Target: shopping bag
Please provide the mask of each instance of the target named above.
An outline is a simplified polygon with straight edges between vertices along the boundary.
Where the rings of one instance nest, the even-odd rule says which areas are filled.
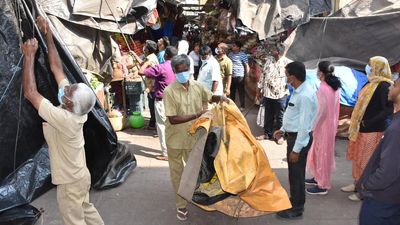
[[[257,118],[257,125],[261,127],[264,127],[264,121],[265,115],[264,117],[265,113],[265,108],[263,104],[260,104],[258,113]]]

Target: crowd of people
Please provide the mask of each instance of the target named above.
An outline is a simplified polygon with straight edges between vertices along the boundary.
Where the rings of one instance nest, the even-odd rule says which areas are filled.
[[[171,46],[167,37],[163,37],[156,42],[147,40],[143,49],[145,57],[134,55],[140,67],[139,73],[146,78],[146,86],[151,116],[149,125],[157,130],[162,153],[156,158],[168,161],[171,178],[176,197],[176,211],[178,220],[186,220],[188,216],[187,202],[177,194],[184,165],[196,140],[186,131],[198,118],[209,110],[212,103],[235,100],[236,92],[239,97],[238,106],[242,111],[245,107],[244,79],[249,73],[248,57],[241,49],[241,42],[226,43],[220,42],[213,52],[210,46],[194,43],[190,52],[189,43],[184,40],[179,41],[176,46]],[[283,56],[284,48],[281,44],[273,49],[271,57],[264,66],[262,78],[258,84],[257,98],[261,100],[265,108],[264,133],[258,140],[270,139],[279,144],[287,143],[287,153],[291,208],[277,213],[279,217],[290,219],[302,216],[306,199],[306,193],[325,195],[331,187],[331,175],[335,167],[335,138],[339,114],[339,96],[341,83],[334,73],[334,67],[329,61],[323,61],[318,64],[318,77],[321,82],[319,89],[315,90],[306,80],[306,68],[302,62],[291,62]],[[363,200],[360,215],[360,225],[379,224],[396,225],[400,220],[400,156],[399,151],[400,139],[396,137],[400,129],[399,113],[394,110],[400,103],[400,83],[398,79],[393,83],[388,61],[383,57],[378,56],[370,59],[366,69],[369,81],[361,90],[351,118],[348,157],[352,162],[354,183],[341,190],[354,193],[348,198],[352,200]],[[33,68],[35,55],[38,45],[36,39],[30,39],[22,45],[22,51],[25,57],[23,72],[23,85],[24,95],[38,111],[40,116],[47,122],[43,124],[44,135],[49,147],[52,181],[57,187],[57,198],[59,209],[65,224],[104,224],[98,212],[89,201],[90,175],[85,162],[83,126],[95,102],[95,96],[86,84],[69,84],[65,77],[57,51],[47,21],[40,16],[37,20],[38,26],[45,36],[48,45],[50,67],[59,86],[59,96],[60,107],[55,106],[37,92]],[[306,180],[306,170],[308,166],[313,177]],[[289,99],[289,86],[293,89]],[[306,189],[306,184],[314,186]]]

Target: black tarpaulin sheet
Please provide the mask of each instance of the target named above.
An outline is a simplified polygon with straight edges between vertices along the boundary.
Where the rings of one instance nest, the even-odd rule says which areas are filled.
[[[329,13],[332,9],[332,4],[331,0],[310,0],[310,15],[313,16],[323,13]]]
[[[48,190],[54,186],[51,184],[50,171],[49,157],[48,155],[47,146],[44,146],[33,158],[28,160],[19,167],[12,173],[6,178],[2,181],[0,188],[0,212],[4,211],[23,205],[27,204],[37,197],[44,193]]]
[[[364,69],[365,65],[371,57],[379,55],[386,57],[391,65],[398,63],[400,60],[400,47],[399,43],[400,31],[400,7],[399,2],[394,2],[393,0],[377,1],[365,0],[359,0],[351,3],[340,11],[330,17],[320,18],[311,18],[310,22],[299,27],[293,32],[285,42],[287,49],[286,57],[290,59],[305,62],[308,68],[315,68],[319,61],[324,60],[329,60],[336,64],[358,69]]]
[[[380,1],[372,0],[354,0],[336,12],[331,16],[336,17],[359,17],[371,15],[375,15],[379,14],[395,12],[399,10],[400,8],[400,1],[398,0],[378,0]]]
[[[0,214],[0,225],[35,225],[38,220],[40,217],[41,213],[39,210],[32,206],[28,205],[24,205],[6,211],[1,213]]]
[[[98,0],[36,0],[39,9],[43,10],[43,14],[46,14],[54,27],[59,33],[63,34],[62,43],[69,50],[80,67],[103,75],[106,72],[102,69],[112,55],[112,48],[110,40],[113,32],[129,34],[134,34],[138,31],[144,29],[147,14],[157,7],[157,0],[102,0],[100,4]],[[114,13],[115,19],[119,22],[116,22],[110,13],[110,8]],[[124,4],[119,5],[120,1]],[[90,7],[94,5],[98,7]]]
[[[192,201],[198,204],[208,206],[225,199],[232,195],[223,191],[220,185],[217,185],[216,182],[219,183],[216,178],[216,173],[214,165],[214,160],[218,153],[221,143],[222,131],[221,127],[212,127],[209,132],[204,148],[204,152],[198,177],[197,186],[198,187],[193,194]]]
[[[121,20],[121,18],[115,15],[117,19],[118,23],[113,19],[101,19],[88,16],[78,15],[73,14],[73,7],[69,0],[36,0],[38,6],[42,9],[48,14],[53,15],[65,21],[76,24],[82,25],[86,27],[90,27],[95,29],[107,31],[112,32],[119,32],[122,30],[123,33],[130,34],[134,34],[139,30],[144,28],[133,18],[125,19]],[[119,10],[116,5],[110,5],[110,7],[113,11],[115,10]],[[103,5],[103,9],[109,11],[108,5]],[[147,11],[143,6],[141,10]],[[92,0],[87,2],[93,2]]]
[[[15,170],[24,163],[29,167],[37,163],[36,155],[45,143],[42,131],[42,120],[35,109],[21,94],[21,69],[23,60],[19,47],[23,40],[34,36],[38,39],[40,47],[36,56],[35,67],[35,72],[38,90],[44,96],[56,105],[57,85],[49,68],[45,44],[39,32],[34,26],[34,17],[40,15],[31,4],[30,0],[19,0],[15,1],[0,1],[0,126],[2,130],[0,137],[0,180],[2,184],[0,190],[18,180],[40,182],[44,185],[37,185],[38,183],[27,182],[23,184],[24,190],[15,185],[6,192],[1,193],[1,201],[10,200],[15,206],[25,204],[41,193],[49,183],[49,174],[45,173],[44,163],[40,165],[41,170],[33,169],[26,173],[19,173]],[[136,161],[133,155],[128,151],[124,145],[118,145],[116,133],[114,132],[105,112],[97,101],[93,110],[88,116],[88,120],[84,126],[85,147],[87,164],[92,176],[92,183],[95,188],[102,189],[115,186],[123,182],[130,172],[136,165]],[[86,79],[68,51],[60,43],[61,35],[53,31],[55,35],[56,45],[63,64],[65,74],[71,83],[82,82],[87,83]],[[0,212],[4,211],[10,205],[0,205]]]
[[[280,33],[289,29],[308,22],[309,20],[310,9],[309,0],[240,0],[238,4],[237,18],[241,20],[244,25],[257,32],[260,39],[264,39]]]

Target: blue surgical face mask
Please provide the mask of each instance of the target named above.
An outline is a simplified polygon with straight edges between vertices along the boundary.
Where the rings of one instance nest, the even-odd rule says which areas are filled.
[[[62,99],[62,98],[65,94],[64,91],[64,87],[61,87],[58,92],[58,100],[60,104],[63,104]]]
[[[209,61],[207,59],[205,60],[202,59],[201,61],[203,65],[207,63]]]
[[[395,81],[399,78],[399,72],[394,72],[392,75],[392,80]]]
[[[368,77],[369,76],[372,74],[372,68],[367,64],[365,67],[365,71]]]
[[[183,71],[185,72],[176,73],[176,78],[179,83],[184,84],[188,82],[190,77],[190,75],[189,71]]]

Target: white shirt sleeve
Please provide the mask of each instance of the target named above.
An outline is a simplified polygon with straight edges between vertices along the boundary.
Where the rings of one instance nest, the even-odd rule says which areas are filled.
[[[194,62],[192,58],[190,57],[189,56],[190,66],[190,70],[189,71],[191,75],[193,75],[195,71],[194,70]]]
[[[221,79],[220,68],[219,64],[216,60],[214,63],[213,61],[212,74],[212,81],[216,81],[221,82]]]

